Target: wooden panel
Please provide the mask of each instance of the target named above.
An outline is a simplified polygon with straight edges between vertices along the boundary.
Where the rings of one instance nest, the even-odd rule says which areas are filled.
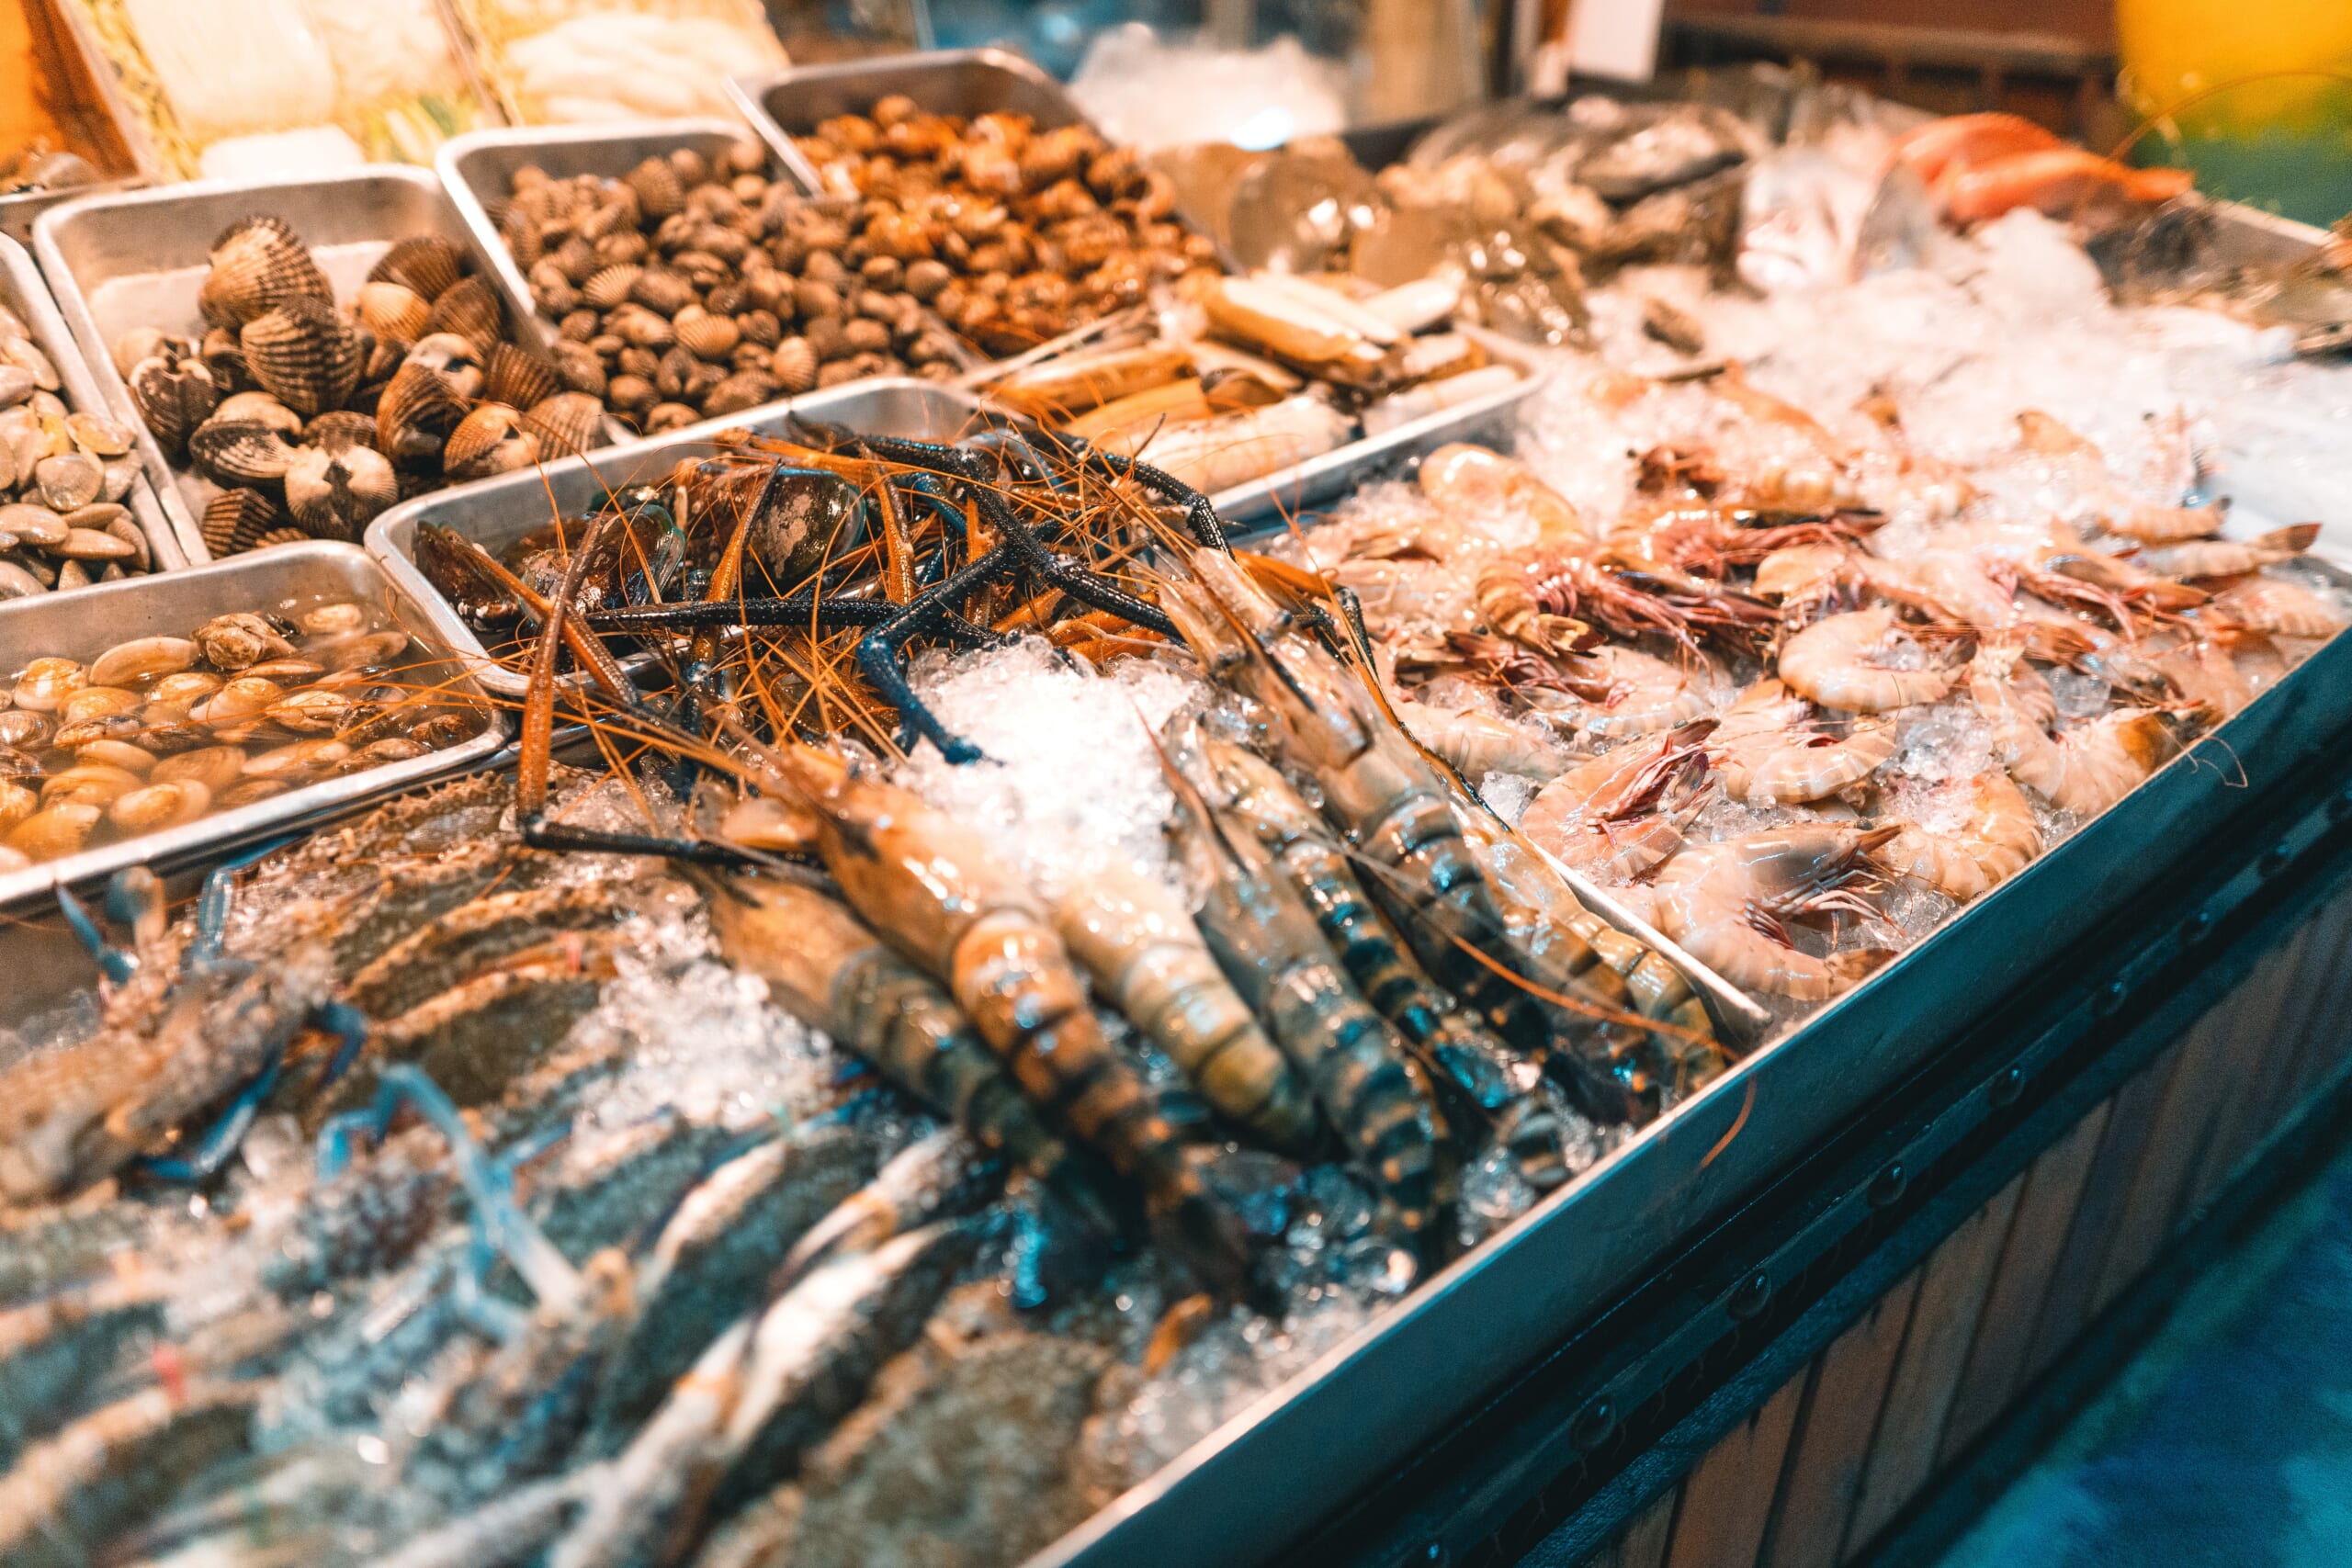
[[[2123,1084],[2114,1098],[2098,1152],[2093,1160],[2065,1246],[2056,1262],[2027,1363],[2027,1376],[2038,1375],[2075,1337],[2087,1319],[2089,1303],[2111,1236],[2112,1223],[2122,1203],[2128,1176],[2136,1167],[2174,1059],[2168,1053]]]
[[[2304,1047],[2319,1017],[2332,1008],[2334,987],[2341,981],[2345,964],[2344,933],[2339,920],[2323,915],[2307,923],[2301,934],[2303,940],[2284,963],[2266,975],[2262,992],[2245,990],[2249,1011],[2262,1010],[2277,1021],[2275,1040],[2268,1042],[2268,1057],[2256,1071],[2256,1101],[2246,1134],[2248,1149],[2259,1145],[2276,1131],[2294,1100],[2298,1062],[2306,1053]]]
[[[2151,1262],[2168,1230],[2184,1184],[2192,1174],[2215,1108],[2211,1091],[2217,1065],[2237,1022],[2261,1010],[2258,997],[2246,1008],[2225,1007],[2208,1013],[2186,1032],[2139,1165],[2129,1186],[2126,1201],[2115,1222],[2115,1234],[2092,1298],[2091,1315],[2102,1311]]]
[[[1632,1520],[1615,1540],[1589,1561],[1585,1568],[1663,1568],[1680,1490],[1679,1486],[1657,1498]]]
[[[2013,1219],[1955,1394],[1939,1448],[1939,1460],[1948,1461],[1979,1435],[2024,1383],[2035,1330],[2110,1112],[2110,1102],[2100,1102],[2057,1142],[2041,1152],[2028,1168]]]
[[[1670,1568],[1747,1568],[1756,1561],[1771,1504],[1778,1488],[1790,1432],[1807,1377],[1802,1373],[1789,1380],[1746,1424],[1731,1432],[1702,1459],[1685,1481],[1682,1504],[1675,1519],[1668,1562]]]
[[[1849,1560],[1914,1497],[1931,1473],[1938,1446],[2024,1180],[2021,1172],[1943,1241],[1925,1263],[1908,1332],[1901,1350],[1840,1559]]]
[[[2257,1125],[2269,1098],[2268,1066],[2279,1054],[2283,1035],[2257,1008],[2247,1006],[2249,1027],[2235,1037],[2233,1051],[2221,1067],[2231,1080],[2230,1098],[2219,1116],[2190,1186],[2190,1208],[2200,1208],[2255,1145]],[[2317,922],[2307,924],[2258,963],[2251,974],[2232,995],[2232,1002],[2278,990],[2285,975],[2301,971],[2317,939]]]
[[[2299,1032],[2298,1056],[2292,1074],[2292,1096],[2297,1101],[2317,1086],[2342,1062],[2352,1030],[2352,997],[2346,994],[2352,968],[2352,896],[2347,896],[2320,918],[2320,925],[2335,930],[2335,958],[2322,973],[2312,969],[2297,972],[2288,983],[2291,988],[2308,987],[2321,1001]]]
[[[1905,1333],[1921,1274],[1916,1269],[1908,1273],[1816,1358],[1768,1550],[1761,1561],[1770,1568],[1831,1568],[1850,1514],[1897,1355]]]

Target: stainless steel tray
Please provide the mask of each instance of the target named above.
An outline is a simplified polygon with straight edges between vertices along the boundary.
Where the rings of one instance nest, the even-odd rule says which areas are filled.
[[[56,366],[68,408],[96,413],[108,412],[111,406],[90,370],[29,254],[12,237],[0,234],[0,299],[25,320],[35,342]],[[124,501],[148,541],[158,571],[175,570],[190,564],[176,532],[160,506],[147,475],[137,479]]]
[[[817,169],[794,143],[794,137],[812,131],[820,121],[841,114],[865,113],[883,96],[902,93],[931,112],[967,117],[992,111],[1027,113],[1041,129],[1091,123],[1058,83],[1026,57],[1001,49],[984,48],[904,54],[793,68],[763,76],[731,78],[728,91],[748,122],[811,192],[823,188]]]
[[[659,478],[682,458],[713,449],[718,432],[747,429],[763,435],[781,433],[795,417],[874,433],[949,441],[996,416],[981,401],[960,389],[910,378],[874,378],[804,397],[482,481],[394,507],[372,522],[364,539],[368,553],[403,591],[433,603],[455,629],[451,644],[465,651],[484,688],[512,697],[525,692],[525,679],[492,660],[413,561],[416,530],[424,522],[447,526],[495,554],[549,520],[551,506],[565,516],[593,511],[610,489]]]
[[[490,206],[506,198],[515,171],[534,164],[559,180],[587,174],[617,178],[647,157],[686,148],[715,155],[744,138],[744,127],[722,118],[696,118],[651,122],[617,129],[603,126],[558,126],[474,131],[451,139],[437,152],[434,168],[480,254],[489,259],[492,276],[514,318],[536,321],[541,342],[550,341],[558,329],[538,314],[526,279],[491,219]],[[637,432],[608,413],[605,420],[608,439],[617,442],[634,439]],[[774,171],[804,189],[811,188],[799,171],[771,155]]]
[[[381,164],[339,175],[245,182],[208,182],[85,197],[45,213],[35,226],[35,253],[108,407],[138,425],[142,456],[189,561],[210,559],[198,527],[198,510],[136,412],[111,355],[113,340],[138,324],[200,337],[205,327],[195,302],[211,243],[233,220],[266,212],[287,219],[307,243],[341,297],[346,297],[394,239],[436,233],[469,250],[475,267],[497,287],[496,268],[430,170]],[[509,301],[509,333],[521,347],[545,354],[546,330],[534,315],[515,312]]]
[[[33,191],[0,197],[0,235],[27,246],[31,243],[35,222],[41,214],[68,201],[90,196],[136,188],[144,183],[139,176],[56,190]]]
[[[82,883],[138,863],[164,869],[224,853],[238,844],[276,836],[367,800],[390,795],[493,753],[503,744],[503,728],[494,707],[454,652],[470,638],[437,597],[413,595],[354,545],[314,540],[249,552],[228,560],[105,584],[68,596],[52,595],[0,604],[0,664],[10,671],[44,654],[88,660],[114,644],[147,635],[181,635],[217,614],[336,599],[381,603],[435,658],[404,676],[407,683],[475,700],[488,721],[482,734],[443,751],[306,786],[259,803],[12,873],[0,874],[0,912],[41,904],[59,885]]]

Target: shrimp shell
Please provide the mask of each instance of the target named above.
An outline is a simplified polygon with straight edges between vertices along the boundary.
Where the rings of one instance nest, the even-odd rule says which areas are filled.
[[[1967,821],[1954,833],[1936,833],[1907,824],[1877,855],[1891,872],[1928,882],[1959,902],[1968,903],[2018,872],[2042,851],[2043,838],[2028,800],[2007,777],[1996,772],[1977,779]]]
[[[1899,630],[1893,609],[1882,605],[1826,617],[1793,636],[1781,649],[1778,672],[1788,687],[1825,707],[1872,714],[1941,699],[1956,681],[1955,671],[1942,668],[1900,671],[1875,665],[1871,659],[1894,640]]]
[[[1866,831],[1835,824],[1809,822],[1690,847],[1661,868],[1654,880],[1656,918],[1660,929],[1695,958],[1742,987],[1807,1000],[1823,1000],[1849,986],[1879,960],[1876,953],[1857,951],[1818,959],[1777,942],[1758,928],[1755,917],[1795,909],[1814,896],[1835,888],[1853,875],[1867,851],[1892,836],[1892,829]]]
[[[2211,604],[2235,624],[2245,628],[2284,637],[2314,638],[2331,637],[2344,628],[2345,621],[2325,599],[2302,584],[2273,578],[2250,577],[2233,582],[2215,594]]]
[[[1897,746],[1894,725],[1884,720],[1861,718],[1841,738],[1802,728],[1810,714],[1809,704],[1789,697],[1781,681],[1767,679],[1751,687],[1724,716],[1708,744],[1716,768],[1731,798],[1754,807],[1818,801],[1868,778],[1894,755]]]

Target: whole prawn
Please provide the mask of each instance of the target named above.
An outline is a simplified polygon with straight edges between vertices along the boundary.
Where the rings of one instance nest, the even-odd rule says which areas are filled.
[[[1631,881],[1668,859],[1682,847],[1681,829],[1689,815],[1679,800],[1708,769],[1702,744],[1712,726],[1702,721],[1620,746],[1564,773],[1537,794],[1519,823],[1519,830],[1541,847],[1578,870],[1609,881]]]
[[[1894,828],[1864,829],[1831,823],[1805,823],[1689,847],[1660,869],[1654,879],[1656,923],[1695,958],[1743,987],[1807,1000],[1825,999],[1850,985],[1883,956],[1867,949],[1815,958],[1767,935],[1758,923],[1813,909],[1854,907],[1849,885],[1866,873],[1865,857],[1894,836]]]

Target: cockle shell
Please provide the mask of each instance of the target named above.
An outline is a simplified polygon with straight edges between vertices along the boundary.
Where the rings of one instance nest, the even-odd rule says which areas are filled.
[[[198,305],[206,321],[216,327],[236,329],[288,301],[306,298],[332,307],[333,289],[304,245],[283,219],[258,215],[231,226],[213,244],[208,274],[199,288]]]
[[[297,452],[284,477],[288,507],[299,525],[312,537],[357,542],[369,521],[398,501],[399,481],[390,460],[370,446],[354,444],[338,452],[308,446]]]
[[[430,303],[459,281],[464,270],[464,254],[458,245],[439,235],[408,236],[393,243],[369,271],[368,281],[400,282]]]
[[[274,501],[257,490],[241,487],[224,491],[207,504],[199,528],[209,550],[218,558],[253,547],[263,534],[278,524],[281,515]]]
[[[483,355],[501,339],[503,322],[497,297],[481,277],[465,277],[449,287],[434,301],[420,336],[444,333],[455,333],[470,341]]]
[[[377,414],[378,447],[395,461],[416,462],[438,457],[450,433],[466,415],[468,400],[439,372],[413,359],[402,365],[380,397]]]
[[[169,356],[157,355],[136,363],[127,379],[132,402],[168,457],[176,458],[184,454],[188,434],[210,414],[220,400],[209,368],[190,353]]]
[[[469,400],[482,396],[486,378],[483,367],[483,352],[467,337],[457,333],[432,333],[419,340],[404,356],[403,365],[420,365],[441,375],[456,396]]]
[[[630,285],[629,298],[639,304],[665,317],[673,316],[695,299],[695,288],[685,276],[663,267],[649,267],[640,270]]]
[[[764,369],[753,368],[737,372],[723,378],[704,399],[702,412],[707,417],[717,417],[739,412],[776,400],[786,394],[779,379]]]
[[[475,479],[527,466],[538,459],[538,438],[524,428],[520,412],[501,403],[482,403],[470,412],[450,434],[443,452],[445,470],[452,479]]]
[[[215,409],[213,417],[223,422],[254,422],[266,425],[291,444],[302,436],[304,418],[266,391],[243,391],[226,397]]]
[[[342,404],[357,386],[368,355],[349,324],[328,304],[299,298],[277,306],[245,324],[239,336],[249,370],[260,385],[305,418]]]
[[[581,287],[582,298],[588,306],[598,310],[610,310],[628,299],[632,288],[643,268],[632,264],[621,264],[605,267],[593,274]]]
[[[389,338],[405,344],[413,343],[428,330],[426,324],[433,309],[432,302],[404,284],[389,280],[365,282],[357,291],[353,303],[357,319],[380,339]]]
[[[216,415],[190,434],[189,451],[198,467],[217,482],[228,487],[264,485],[281,480],[295,450],[272,427],[255,421],[223,421]]]
[[[198,354],[213,378],[215,385],[224,396],[251,389],[254,386],[236,329],[216,327],[208,332],[199,344]]]
[[[678,171],[667,161],[658,156],[647,158],[623,176],[623,181],[635,196],[640,212],[649,221],[657,221],[681,210],[684,205],[685,190]]]
[[[807,391],[815,386],[819,368],[819,356],[814,347],[804,337],[792,337],[779,344],[770,358],[770,369],[788,395],[796,395]]]
[[[695,355],[706,360],[716,362],[724,360],[741,340],[741,331],[730,317],[712,313],[697,306],[689,306],[678,312],[673,322],[678,342]]]
[[[198,651],[193,640],[167,636],[150,636],[118,644],[98,656],[91,664],[88,677],[95,688],[117,688],[153,677],[164,676],[187,670],[195,663]]]
[[[492,345],[486,357],[484,393],[490,400],[518,409],[527,409],[561,391],[561,383],[552,367],[513,344],[502,341]]]
[[[161,357],[168,359],[186,355],[193,352],[193,344],[187,339],[175,337],[151,326],[137,326],[127,331],[115,339],[110,355],[119,373],[128,381],[136,367],[149,358]]]
[[[303,437],[306,443],[332,453],[340,453],[356,445],[374,449],[379,439],[376,422],[372,416],[348,410],[331,410],[312,419],[304,429]]]
[[[555,393],[531,405],[523,414],[523,428],[538,437],[541,454],[550,457],[567,456],[588,450],[603,443],[603,409],[599,399],[582,392],[567,391]]]

